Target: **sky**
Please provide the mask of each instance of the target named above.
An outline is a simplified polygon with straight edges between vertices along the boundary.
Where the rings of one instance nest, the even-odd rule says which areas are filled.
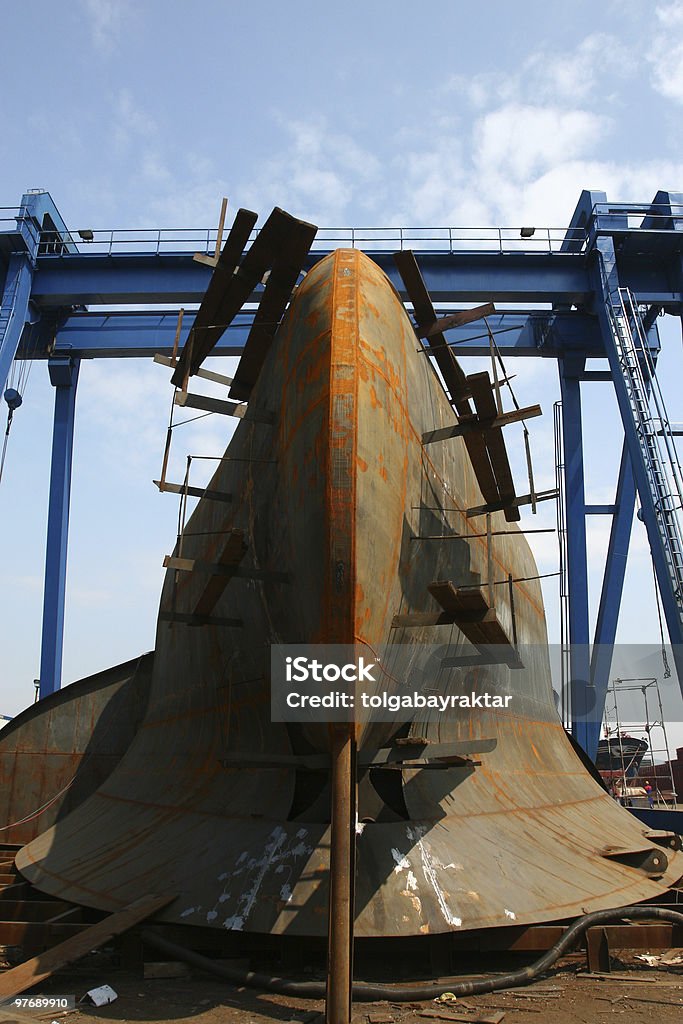
[[[3,4],[0,205],[16,206],[26,189],[47,188],[70,229],[214,227],[222,196],[265,217],[274,204],[321,226],[565,226],[584,188],[604,190],[612,201],[647,203],[658,189],[683,190],[683,3],[628,0],[601,3],[493,2],[349,0],[340,8],[304,0],[296,4],[111,0],[29,1]],[[171,395],[167,371],[149,361],[99,361],[82,364],[77,405],[64,660],[65,684],[153,648],[164,555],[174,546],[177,510],[175,500],[156,491]],[[45,536],[53,398],[44,362],[34,365],[12,431],[0,494],[0,535],[4,602],[0,625],[0,712],[13,715],[33,699],[33,680],[38,676]],[[584,384],[587,501],[612,501],[621,441],[610,384]],[[553,361],[516,360],[514,385],[521,403],[541,402],[544,419],[530,423],[537,488],[554,487],[552,407],[560,395]],[[618,640],[657,644],[659,633],[649,552],[643,526],[635,524]],[[221,454],[233,426],[211,416],[176,431],[170,476],[178,480],[187,451]],[[660,368],[672,421],[683,421],[678,381],[683,370],[680,323],[669,316],[660,320],[663,346]],[[591,605],[595,615],[609,522],[593,517],[589,522]],[[542,573],[557,570],[557,537],[551,532],[530,537]],[[544,580],[550,640],[558,642],[557,578]],[[520,432],[509,430],[518,490],[527,490]],[[526,528],[554,528],[555,511],[549,502],[535,518],[525,512]],[[213,361],[229,374],[230,360]]]

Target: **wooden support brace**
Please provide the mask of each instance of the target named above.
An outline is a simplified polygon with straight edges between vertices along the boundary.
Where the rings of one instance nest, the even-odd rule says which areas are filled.
[[[230,574],[223,575],[212,575],[207,582],[201,595],[193,611],[194,616],[206,617],[210,615],[219,599],[222,595],[230,579]],[[226,540],[219,558],[219,564],[227,567],[236,566],[241,560],[246,552],[247,548],[242,530],[234,529]]]
[[[88,927],[49,950],[4,973],[0,978],[0,997],[5,1000],[16,996],[52,976],[55,972],[87,955],[91,950],[96,949],[141,921],[145,920],[174,900],[176,895],[149,895],[142,897],[123,909]]]
[[[179,359],[171,382],[180,388],[189,375],[193,375],[224,332],[262,276],[262,271],[252,279],[235,284],[237,280],[236,269],[252,230],[258,218],[256,213],[243,209],[239,209],[218,260],[187,340]],[[251,262],[258,262],[258,250],[268,246],[267,236],[260,244]],[[265,226],[245,258],[245,262],[253,252],[265,230]]]
[[[186,485],[181,483],[172,483],[165,481],[154,480],[153,482],[158,488],[160,492],[168,492],[176,494],[186,494],[190,496],[229,503],[233,501],[233,495],[229,493],[200,487]]]
[[[469,641],[477,646],[485,646],[497,644],[505,645],[514,651],[509,638],[499,621],[495,610],[478,587],[456,588],[451,581],[436,581],[428,586],[429,591]]]
[[[176,612],[169,610],[162,610],[159,614],[160,621],[183,624],[191,626],[243,627],[243,620],[235,618]]]
[[[516,496],[515,489],[504,439],[500,428],[495,427],[484,430],[483,437],[495,481],[506,520],[517,522],[520,518],[519,510],[513,503]],[[472,390],[475,406],[480,419],[496,419],[499,413],[495,400],[488,371],[484,371],[480,373],[469,375],[467,379]]]
[[[194,375],[228,387],[232,384],[232,378],[222,374],[202,368],[199,368]],[[178,361],[171,356],[167,356],[160,353],[156,353],[153,358],[155,363],[166,366],[170,368],[175,368]]]
[[[176,405],[187,408],[243,418],[248,410],[246,404],[227,401],[203,395],[180,391],[175,394],[174,400]]]
[[[197,262],[213,267],[217,265],[219,258],[225,221],[228,202],[227,198],[223,197],[220,211],[214,255],[212,256],[199,252],[195,253],[193,259]]]
[[[468,397],[471,393],[468,379],[442,333],[427,336],[428,350],[434,357],[459,419],[471,417],[473,411]],[[431,327],[436,321],[436,314],[425,283],[413,252],[408,249],[394,254],[394,259],[409,297],[413,304],[414,316],[418,325],[426,324]],[[501,496],[491,466],[483,436],[478,433],[464,434],[465,445],[484,499],[488,502],[499,501]]]
[[[295,238],[289,253],[301,251],[298,246],[302,238],[308,238],[309,242],[296,269],[292,286],[296,280],[317,228],[291,216],[279,208],[275,208],[240,263],[239,259],[257,216],[241,209],[236,218],[195,320],[194,326],[172,379],[173,384],[180,385],[186,372],[193,375],[229,325],[287,245],[289,238]],[[186,355],[189,342],[194,337],[198,338],[195,347]],[[235,235],[240,215],[244,215],[240,229]],[[283,273],[292,272],[287,262],[283,268]],[[271,297],[277,293],[277,284],[271,290]],[[261,317],[260,326],[265,326]]]
[[[428,444],[475,432],[500,428],[510,424],[543,415],[540,405],[534,405],[517,410],[512,411],[486,419],[482,419],[478,417],[462,421],[455,425],[426,432],[422,436],[422,444]]]
[[[230,565],[202,561],[196,559],[182,558],[166,555],[163,562],[163,567],[185,572],[198,572],[221,576],[226,576],[274,582],[287,583],[291,581],[291,574],[271,570],[242,567],[238,565]]]
[[[431,325],[427,324],[418,325],[416,332],[419,337],[430,338],[440,334],[449,329],[463,325],[493,314],[495,310],[494,304],[490,302],[471,309],[458,311],[436,320]]]
[[[307,255],[317,232],[315,225],[292,219],[285,238],[273,259],[271,271],[267,279],[262,297],[240,359],[230,391],[231,398],[248,399],[270,347]]]
[[[453,617],[447,613],[442,612],[440,613],[415,613],[395,614],[392,620],[391,628],[416,627],[414,628],[451,624],[455,621]]]

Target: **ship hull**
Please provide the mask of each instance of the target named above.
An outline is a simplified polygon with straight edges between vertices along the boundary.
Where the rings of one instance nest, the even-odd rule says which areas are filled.
[[[200,500],[186,527],[181,554],[206,564],[220,562],[229,530],[241,529],[248,547],[242,564],[259,578],[232,578],[210,615],[242,624],[187,626],[177,616],[192,614],[206,594],[207,574],[168,571],[163,587],[149,711],[125,758],[96,795],[21,851],[16,863],[36,886],[76,902],[112,911],[153,890],[180,894],[159,919],[245,932],[321,936],[327,932],[329,837],[329,773],[300,770],[286,759],[329,751],[330,733],[325,721],[292,728],[270,719],[269,651],[272,644],[350,644],[371,652],[388,643],[406,647],[448,643],[465,652],[473,650],[455,625],[407,626],[400,617],[439,611],[427,587],[436,579],[476,586],[495,573],[497,615],[503,630],[527,650],[524,671],[476,670],[476,687],[514,696],[513,707],[429,720],[410,715],[403,734],[443,745],[475,740],[489,746],[479,759],[433,771],[415,767],[378,776],[376,768],[359,771],[355,925],[357,936],[406,936],[556,920],[657,896],[683,874],[680,855],[668,853],[668,866],[656,879],[614,858],[614,847],[630,852],[650,849],[646,829],[615,804],[580,764],[565,735],[552,696],[542,597],[535,563],[524,537],[499,513],[492,516],[493,553],[464,510],[483,501],[461,437],[425,447],[422,433],[454,423],[452,411],[394,290],[377,266],[357,251],[340,251],[316,264],[299,287],[260,374],[247,408],[209,487],[233,501]],[[360,753],[382,749],[397,732],[398,723],[358,720],[354,725]],[[434,680],[445,693],[458,684],[458,672]],[[465,536],[447,541],[421,539],[455,532]]]

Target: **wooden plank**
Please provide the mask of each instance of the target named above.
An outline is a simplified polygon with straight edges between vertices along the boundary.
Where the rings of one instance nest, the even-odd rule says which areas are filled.
[[[473,413],[468,396],[469,392],[468,380],[441,332],[427,338],[428,349],[434,357],[459,418],[471,417]],[[414,315],[418,325],[427,324],[432,325],[437,318],[425,283],[413,252],[408,249],[394,254],[394,259],[414,309]],[[484,440],[480,434],[465,435],[465,444],[482,494],[486,502],[494,502],[501,499]]]
[[[0,998],[12,998],[50,977],[58,970],[80,959],[92,950],[100,947],[111,939],[151,916],[176,898],[176,894],[170,895],[146,895],[127,907],[110,915],[102,921],[88,927],[51,949],[0,975]]]
[[[222,400],[207,396],[187,392],[177,391],[174,397],[175,404],[181,407],[193,409],[244,418],[247,411],[246,404]]]
[[[503,628],[496,613],[480,588],[476,587],[458,588],[450,581],[435,581],[427,587],[429,591],[442,607],[445,613],[451,616],[454,623],[468,640],[477,646],[485,646],[499,644],[512,647],[509,637]]]
[[[206,626],[233,627],[238,628],[243,626],[243,620],[234,618],[206,615],[200,615],[189,613],[175,612],[171,610],[161,610],[159,614],[159,620],[168,622],[181,624],[195,627]]]
[[[392,620],[391,628],[416,627],[421,627],[450,624],[453,624],[454,620],[452,616],[444,612],[438,613],[415,613],[395,614]]]
[[[186,494],[189,496],[213,500],[222,501],[228,503],[233,502],[233,495],[227,492],[218,491],[205,488],[187,485],[180,483],[173,483],[165,481],[154,480],[153,482],[161,492],[168,492],[178,494]]]
[[[229,387],[232,383],[232,378],[222,374],[202,368],[200,368],[196,371],[195,376]],[[177,360],[170,356],[167,356],[161,353],[156,353],[152,359],[155,363],[176,369]]]
[[[210,616],[216,604],[223,593],[232,575],[228,573],[224,576],[212,575],[207,582],[202,593],[193,610],[193,616],[202,618]],[[246,553],[247,547],[242,530],[235,529],[227,536],[217,562],[226,568],[236,566]]]
[[[280,250],[274,258],[273,266],[235,373],[235,377],[230,390],[231,398],[248,399],[261,369],[317,231],[315,226],[302,221],[293,221]]]
[[[226,298],[233,293],[236,268],[258,218],[257,213],[239,208],[219,258],[172,378],[172,382],[178,387],[182,386],[186,376],[194,374],[243,304],[262,274],[257,276],[252,285],[245,282],[243,288],[238,290],[231,305],[226,306]],[[231,317],[226,315],[234,307]],[[236,302],[240,303],[234,308]]]
[[[212,286],[221,269],[220,261],[215,271],[176,370],[171,381],[181,387],[187,372],[193,375],[273,264],[288,235],[299,225],[305,225],[316,233],[317,228],[295,218],[276,207],[270,215],[238,267],[239,256],[246,243],[246,239],[228,272],[221,275],[214,290]],[[237,221],[237,217],[223,251],[229,247]],[[191,351],[188,347],[194,334],[197,341]]]
[[[291,574],[265,569],[248,568],[237,565],[226,565],[218,563],[207,562],[195,559],[182,558],[166,555],[163,562],[163,567],[185,572],[202,572],[217,575],[224,575],[242,578],[286,583],[291,581]]]
[[[440,334],[447,330],[458,326],[462,326],[495,313],[495,305],[490,302],[470,309],[458,311],[436,320],[431,325],[425,324],[418,326],[417,332],[419,337],[428,338]]]
[[[465,589],[456,587],[451,581],[436,581],[428,585],[428,590],[441,606],[445,612],[453,615],[456,620],[460,614],[469,612],[476,613],[483,613],[489,610],[489,605],[480,589],[475,587]]]
[[[440,441],[478,431],[499,428],[514,423],[537,417],[542,415],[542,408],[537,404],[501,414],[489,419],[473,418],[469,420],[463,420],[459,424],[426,432],[422,436],[422,443],[427,444]]]
[[[505,518],[509,521],[517,521],[521,518],[518,508],[513,504],[516,494],[504,439],[500,428],[490,428],[484,431],[483,437],[489,456],[491,465],[499,494],[499,501],[503,503]],[[468,382],[472,390],[475,406],[480,419],[496,419],[499,414],[494,397],[490,378],[487,371],[467,376]]]

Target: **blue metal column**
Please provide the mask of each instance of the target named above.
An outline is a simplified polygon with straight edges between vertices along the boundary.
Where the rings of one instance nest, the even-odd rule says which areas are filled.
[[[636,488],[628,449],[624,442],[622,453],[612,522],[594,638],[591,662],[591,681],[594,688],[595,714],[589,725],[586,752],[595,760],[604,710],[625,575],[635,503]]]
[[[48,514],[40,673],[40,698],[60,689],[61,681],[70,497],[76,390],[79,370],[79,360],[60,359],[49,361],[50,380],[55,387],[55,405]]]
[[[30,254],[13,254],[10,258],[0,308],[0,395],[4,392],[5,386],[21,337],[26,322],[33,277],[33,260]]]
[[[592,692],[590,688],[589,617],[585,498],[581,408],[580,379],[585,363],[585,357],[566,355],[559,363],[562,406],[568,566],[571,711],[572,719],[571,729],[573,737],[587,751],[589,740],[588,718],[592,707]]]

